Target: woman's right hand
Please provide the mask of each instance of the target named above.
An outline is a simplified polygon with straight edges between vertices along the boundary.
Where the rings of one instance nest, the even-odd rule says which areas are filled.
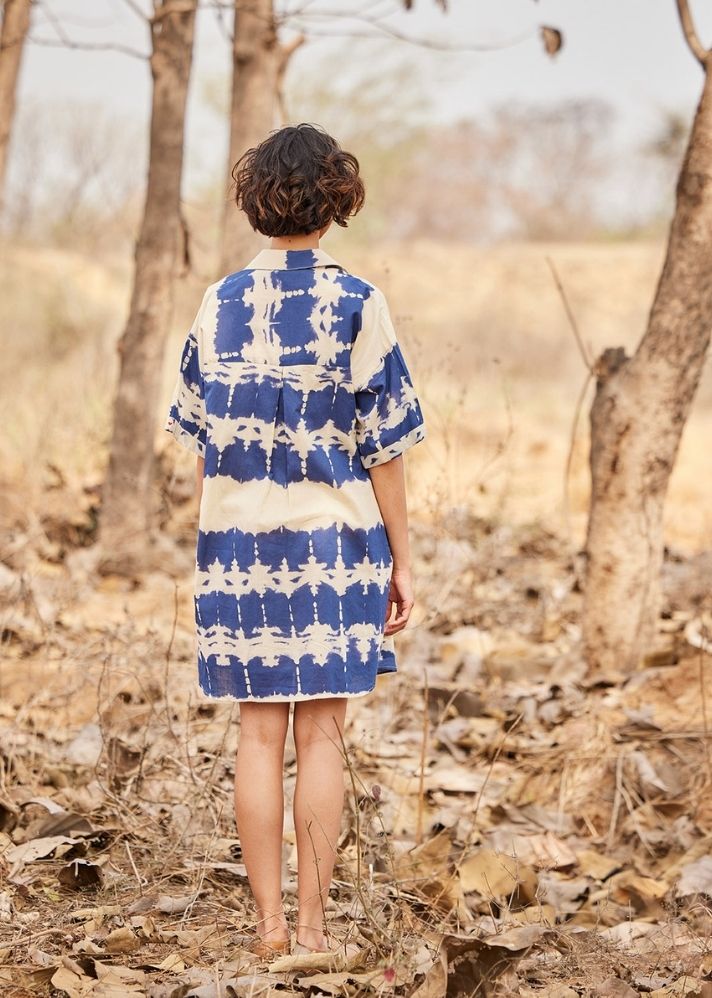
[[[384,635],[388,636],[404,629],[407,624],[414,602],[412,579],[410,569],[394,568],[391,577],[385,621]],[[393,606],[395,606],[396,612],[395,616],[389,620]]]

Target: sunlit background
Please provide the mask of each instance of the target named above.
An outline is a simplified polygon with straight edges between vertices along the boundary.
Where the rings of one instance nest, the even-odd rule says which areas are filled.
[[[547,260],[558,269],[583,339],[594,353],[605,346],[634,346],[644,327],[660,265],[679,163],[703,77],[684,42],[672,0],[541,0],[453,0],[444,12],[437,3],[417,0],[407,12],[399,1],[334,3],[294,0],[280,4],[282,40],[307,36],[289,62],[284,85],[284,122],[318,121],[360,158],[367,188],[367,206],[346,230],[330,231],[323,245],[345,265],[382,284],[392,303],[402,340],[428,411],[431,439],[415,459],[414,507],[425,515],[473,502],[483,515],[540,522],[580,540],[584,531],[588,484],[585,401],[580,421],[573,419],[586,375]],[[76,465],[77,475],[99,480],[110,426],[116,344],[127,313],[133,247],[142,208],[146,170],[150,87],[147,23],[127,0],[67,1],[37,6],[21,76],[8,182],[2,287],[13,366],[21,372],[22,390],[8,428],[7,457],[22,479],[46,460]],[[231,15],[227,7],[205,3],[199,11],[188,120],[182,206],[190,234],[191,271],[181,279],[158,419],[165,407],[181,338],[207,283],[213,280],[221,210],[226,198]],[[667,515],[671,542],[696,551],[712,538],[712,517],[700,489],[698,459],[712,426],[712,390],[707,376],[684,436]],[[554,57],[546,54],[540,34],[542,24],[560,29],[564,45]],[[698,4],[699,33],[712,32],[712,11]],[[82,387],[82,406],[66,390],[67,376]]]

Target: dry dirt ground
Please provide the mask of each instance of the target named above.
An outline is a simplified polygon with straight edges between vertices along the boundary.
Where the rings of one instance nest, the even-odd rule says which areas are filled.
[[[543,258],[555,258],[591,347],[636,341],[659,260],[659,247],[510,247],[491,252],[415,246],[387,269],[359,267],[389,290],[413,363],[432,433],[408,460],[417,611],[398,641],[399,673],[380,678],[375,694],[350,704],[344,749],[347,798],[329,916],[338,958],[290,957],[262,966],[242,948],[254,919],[232,811],[233,758],[239,732],[236,706],[199,698],[195,684],[191,575],[196,512],[190,456],[158,438],[159,527],[167,541],[166,570],[130,580],[93,577],[91,555],[100,503],[101,439],[109,418],[101,394],[122,272],[56,256],[57,289],[75,280],[85,293],[77,315],[65,299],[17,300],[28,341],[17,345],[22,398],[3,442],[0,718],[0,992],[4,995],[145,995],[166,998],[249,995],[548,996],[712,995],[712,842],[710,520],[703,444],[710,415],[707,381],[686,436],[669,503],[665,606],[657,644],[639,672],[619,684],[588,680],[577,652],[585,481],[585,420],[576,438],[566,503],[563,470],[583,374]],[[420,289],[437,252],[464,293],[436,307]],[[293,827],[287,806],[284,853],[287,910],[292,912],[296,875]],[[44,328],[57,309],[67,320],[62,350]],[[61,380],[74,368],[85,397],[62,397]],[[17,288],[38,263],[12,253]],[[90,325],[98,342],[78,352],[71,333]],[[285,758],[287,804],[295,784],[292,742]],[[459,347],[446,350],[434,334],[444,322]],[[402,282],[406,262],[414,277],[409,291]]]

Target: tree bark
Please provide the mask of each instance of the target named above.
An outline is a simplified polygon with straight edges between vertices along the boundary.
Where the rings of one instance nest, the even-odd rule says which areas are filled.
[[[30,26],[31,4],[32,0],[4,0],[2,8],[2,26],[0,30],[0,217],[2,216],[9,147],[15,112],[17,85],[25,42]]]
[[[702,372],[712,329],[712,59],[705,57],[705,82],[678,182],[675,212],[670,231],[666,257],[645,333],[632,359],[621,350],[604,352],[597,365],[597,387],[590,415],[592,492],[586,547],[587,561],[583,624],[583,649],[591,672],[618,678],[636,669],[653,642],[660,610],[664,503],[681,436]]]
[[[227,187],[232,185],[231,169],[243,153],[263,140],[275,125],[275,114],[280,52],[278,42],[273,0],[235,0],[233,48],[233,70],[230,127],[230,139]],[[226,197],[223,213],[220,264],[220,277],[244,266],[264,242],[264,237],[253,231],[243,212],[237,210],[232,197]]]
[[[118,347],[120,365],[108,467],[104,485],[100,529],[98,571],[122,574],[137,572],[148,563],[150,552],[151,530],[157,504],[153,487],[156,416],[155,403],[160,394],[164,349],[172,314],[175,275],[181,235],[180,200],[186,102],[190,76],[197,0],[188,0],[176,6],[172,0],[157,0],[151,22],[152,52],[150,63],[153,82],[148,177],[143,218],[136,246],[134,280],[128,320]]]

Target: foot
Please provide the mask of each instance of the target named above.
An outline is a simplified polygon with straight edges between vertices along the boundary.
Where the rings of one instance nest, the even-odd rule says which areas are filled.
[[[290,940],[278,942],[265,942],[261,938],[257,937],[250,942],[245,948],[251,953],[264,960],[272,960],[279,956],[289,954],[290,950]]]
[[[279,911],[271,913],[257,909],[257,932],[260,940],[266,944],[281,949],[290,942],[290,933],[286,917],[283,911]]]
[[[321,927],[316,926],[303,923],[297,923],[296,932],[296,941],[298,945],[302,946],[310,952],[323,952],[329,950],[329,943]]]

